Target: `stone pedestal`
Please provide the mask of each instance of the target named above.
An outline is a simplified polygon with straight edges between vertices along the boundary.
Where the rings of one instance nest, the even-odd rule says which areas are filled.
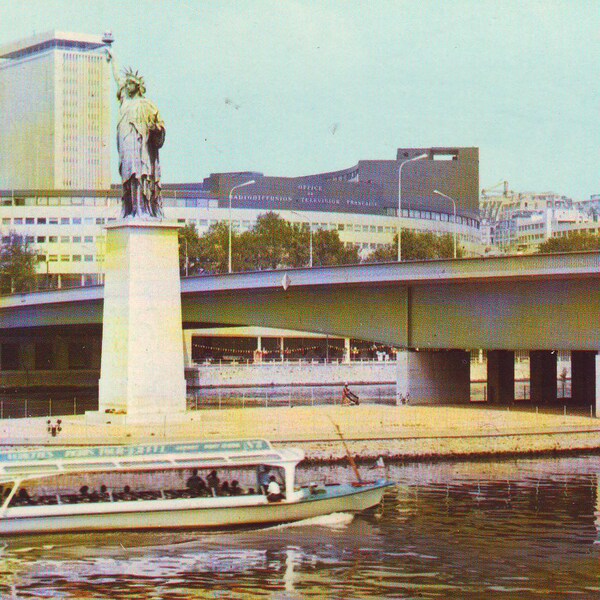
[[[99,384],[99,412],[114,411],[133,417],[146,417],[156,413],[169,414],[186,411],[186,388],[184,368],[181,303],[178,252],[177,225],[159,222],[123,221],[115,222],[107,227],[101,376]]]

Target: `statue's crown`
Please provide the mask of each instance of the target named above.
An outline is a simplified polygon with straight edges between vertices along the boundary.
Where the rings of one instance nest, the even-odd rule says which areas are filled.
[[[124,70],[124,75],[125,79],[137,83],[140,87],[144,86],[144,79],[137,70],[134,73],[133,68],[129,67]]]

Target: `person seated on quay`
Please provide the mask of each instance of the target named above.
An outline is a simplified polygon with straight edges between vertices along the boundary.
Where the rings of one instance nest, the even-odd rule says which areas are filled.
[[[270,479],[269,484],[267,488],[267,502],[276,502],[280,501],[284,499],[284,495],[281,493],[281,489],[280,485],[276,482],[275,476],[271,475],[269,479]]]
[[[359,399],[357,395],[351,391],[347,382],[346,382],[342,391],[342,406],[350,406],[359,405]]]
[[[207,483],[212,495],[217,497],[219,489],[220,481],[218,476],[216,470],[212,470],[207,477]]]
[[[238,480],[233,480],[231,484],[229,492],[231,496],[236,496],[243,495],[244,493],[243,489],[239,486],[239,484]]]
[[[195,496],[203,495],[203,493],[207,491],[207,486],[205,481],[198,474],[198,470],[194,469],[191,476],[187,479],[186,486],[191,493]]]

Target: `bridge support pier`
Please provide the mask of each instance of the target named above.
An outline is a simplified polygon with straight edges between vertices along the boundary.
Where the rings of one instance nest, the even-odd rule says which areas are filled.
[[[487,353],[487,388],[488,390],[487,399],[490,404],[505,405],[514,402],[515,373],[514,362],[515,356],[514,351],[502,350],[489,350]]]
[[[556,402],[557,398],[557,353],[552,351],[545,351],[537,350],[535,351],[530,351],[530,379],[531,401],[538,404],[543,404]]]
[[[600,380],[599,357],[598,353],[591,351],[573,351],[571,354],[571,395],[573,403],[580,405],[584,405],[593,406],[598,414],[597,402],[599,401],[599,396],[596,388],[600,385]]]
[[[398,353],[397,362],[397,404],[401,403],[403,398],[409,398],[410,404],[453,404],[470,402],[470,357],[468,352],[460,350],[449,350],[445,351],[403,351]]]

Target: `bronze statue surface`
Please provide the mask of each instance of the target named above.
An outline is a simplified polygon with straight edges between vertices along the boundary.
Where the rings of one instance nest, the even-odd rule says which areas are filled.
[[[163,145],[165,138],[165,127],[155,104],[144,97],[146,90],[143,77],[128,68],[121,77],[111,53],[107,50],[107,58],[112,64],[114,77],[118,87],[117,96],[120,104],[119,117],[117,125],[117,144],[119,156],[119,170],[123,183],[122,216],[141,220],[163,218],[160,181],[161,175],[159,157],[159,150]]]

